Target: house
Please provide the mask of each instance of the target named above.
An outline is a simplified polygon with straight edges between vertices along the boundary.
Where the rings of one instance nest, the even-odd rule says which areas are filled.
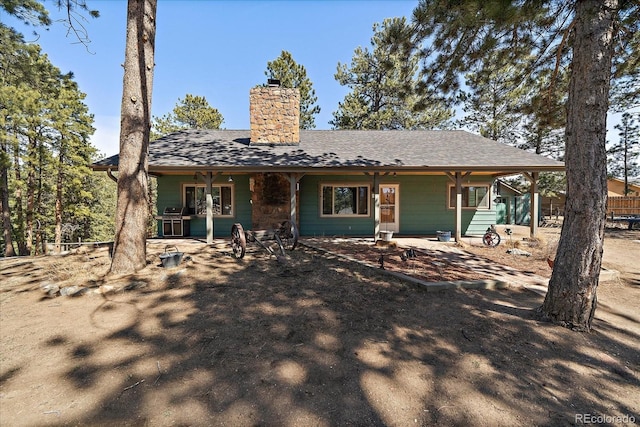
[[[608,197],[618,197],[622,196],[633,197],[640,197],[640,185],[635,184],[631,182],[628,183],[628,189],[629,193],[625,194],[625,184],[624,180],[619,179],[615,178],[608,178],[607,183]]]
[[[531,211],[537,219],[538,206],[537,177],[541,171],[564,171],[563,163],[505,145],[465,131],[393,131],[299,130],[299,94],[297,90],[272,85],[250,89],[251,130],[185,130],[168,135],[149,144],[149,173],[157,177],[158,189],[157,212],[178,212],[177,227],[172,226],[167,215],[158,217],[160,234],[165,236],[185,234],[186,224],[192,236],[206,236],[208,243],[215,237],[228,237],[233,223],[241,223],[245,229],[268,229],[286,218],[295,222],[302,236],[361,235],[378,237],[381,231],[392,231],[401,235],[435,235],[438,230],[450,230],[457,240],[464,234],[479,235],[496,222],[495,182],[498,177],[522,173],[531,181]],[[117,170],[118,155],[94,163],[94,170]],[[538,221],[532,221],[531,234],[536,235]]]

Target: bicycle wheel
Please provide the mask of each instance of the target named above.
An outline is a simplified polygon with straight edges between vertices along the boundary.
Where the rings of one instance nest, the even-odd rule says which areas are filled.
[[[231,235],[231,241],[232,251],[235,258],[239,259],[244,257],[246,250],[246,240],[245,233],[241,224],[237,223],[232,226]]]
[[[498,245],[500,243],[501,239],[499,235],[495,232],[490,231],[484,234],[482,241],[487,246],[494,247]]]

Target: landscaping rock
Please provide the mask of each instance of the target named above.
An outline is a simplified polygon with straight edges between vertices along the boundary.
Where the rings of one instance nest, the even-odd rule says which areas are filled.
[[[40,284],[40,289],[46,294],[44,295],[50,298],[53,298],[59,295],[60,290],[59,286],[53,283],[44,282]]]
[[[78,296],[85,292],[85,288],[78,286],[73,285],[71,286],[64,287],[60,289],[60,295],[65,296]]]

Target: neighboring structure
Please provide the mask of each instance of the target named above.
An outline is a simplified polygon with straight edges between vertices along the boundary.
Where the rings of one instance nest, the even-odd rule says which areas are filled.
[[[530,207],[531,194],[527,192],[524,193],[501,179],[497,179],[494,185],[497,197],[494,199],[496,212],[496,224],[511,225],[530,225],[531,215],[531,205]],[[564,214],[565,196],[562,192],[554,196],[540,196],[538,215],[539,220],[544,217],[557,218]]]
[[[511,225],[526,225],[530,224],[530,193],[524,193],[500,179],[494,181],[494,188],[496,196],[494,199],[496,214],[496,224]],[[539,216],[544,198],[541,197],[541,203],[538,212]]]
[[[612,221],[628,222],[630,230],[636,222],[640,222],[640,186],[632,183],[628,183],[628,192],[625,196],[625,185],[623,180],[613,178],[609,178],[607,182],[608,191],[607,208],[607,217]]]
[[[403,235],[434,235],[441,230],[452,230],[457,240],[464,234],[481,234],[496,221],[495,181],[498,177],[520,173],[532,181],[530,198],[531,234],[536,235],[539,204],[536,179],[541,171],[564,171],[563,163],[521,150],[463,131],[299,131],[291,118],[299,113],[299,95],[294,90],[271,86],[251,90],[251,130],[189,130],[170,134],[150,144],[149,173],[158,177],[158,212],[185,208],[192,235],[206,236],[209,243],[216,237],[229,237],[232,224],[239,222],[247,229],[266,229],[285,219],[292,219],[297,225],[302,236],[369,235],[378,238],[381,231],[391,231]],[[93,164],[94,169],[109,171],[117,168],[118,155]]]
[[[629,193],[625,195],[625,185],[624,180],[619,179],[615,178],[608,178],[607,182],[608,196],[611,197],[625,196],[634,197],[640,197],[640,185],[632,183],[628,184],[629,189]]]

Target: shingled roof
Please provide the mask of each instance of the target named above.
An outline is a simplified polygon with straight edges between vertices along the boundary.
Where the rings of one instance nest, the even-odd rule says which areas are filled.
[[[162,137],[150,144],[149,170],[153,172],[207,169],[218,171],[302,171],[334,169],[344,172],[353,171],[408,171],[416,172],[464,170],[512,172],[527,171],[564,171],[563,163],[500,143],[465,131],[375,131],[321,130],[301,131],[299,145],[263,145],[249,144],[250,130],[185,130]],[[119,157],[115,155],[93,164],[95,170],[104,170],[117,167]]]

